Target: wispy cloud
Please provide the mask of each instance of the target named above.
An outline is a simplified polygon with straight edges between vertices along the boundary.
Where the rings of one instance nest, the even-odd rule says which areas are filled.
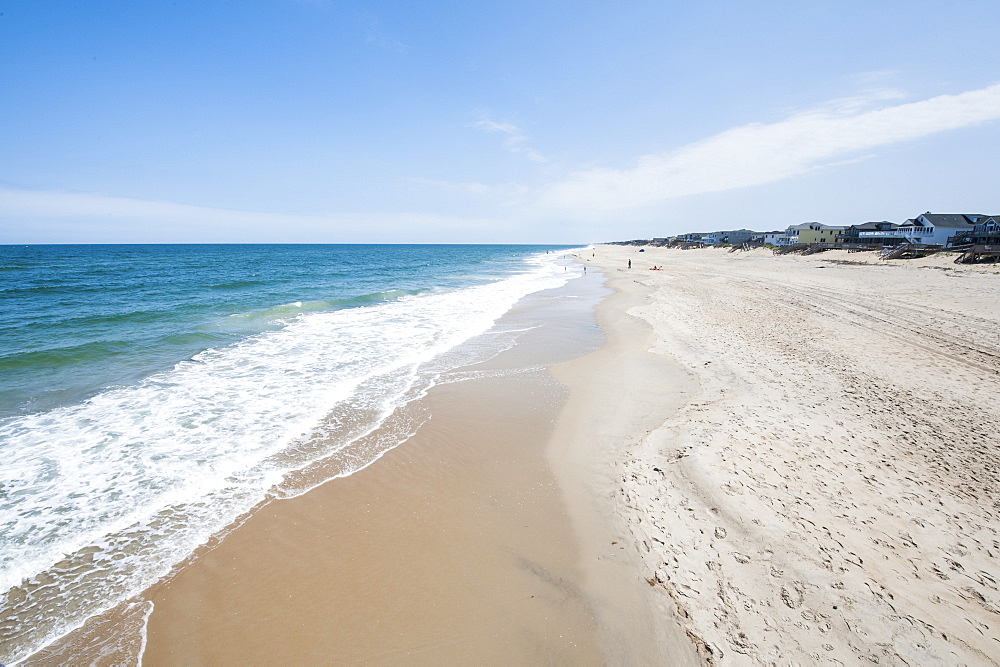
[[[387,33],[383,27],[380,19],[376,16],[367,12],[364,12],[359,15],[359,19],[366,30],[366,41],[371,44],[380,48],[399,53],[406,53],[409,49],[408,45],[394,38]]]
[[[531,189],[525,185],[511,182],[496,184],[486,184],[479,182],[467,182],[440,180],[421,177],[412,177],[408,179],[411,183],[428,188],[451,193],[471,194],[482,198],[491,197],[493,201],[503,204],[519,199],[531,193]]]
[[[898,77],[900,73],[898,70],[887,69],[885,70],[876,70],[856,73],[848,79],[858,86],[866,86],[885,85],[885,82],[892,80]]]
[[[407,179],[412,183],[437,189],[452,192],[468,193],[478,195],[486,195],[491,194],[497,191],[498,186],[489,185],[477,182],[467,182],[447,181],[432,179],[421,177],[414,177]]]
[[[486,117],[482,117],[472,126],[485,132],[506,134],[503,144],[505,149],[513,153],[524,154],[530,161],[541,163],[548,162],[542,154],[526,145],[528,140],[527,136],[516,126],[510,123],[494,121]]]
[[[623,169],[598,168],[576,171],[565,179],[546,188],[540,194],[540,202],[547,207],[573,211],[610,210],[685,196],[765,184],[858,158],[859,154],[884,146],[925,137],[939,132],[971,126],[1000,118],[1000,84],[977,90],[886,107],[885,102],[899,98],[896,91],[877,91],[859,98],[840,99],[771,124],[755,123],[737,127],[669,152],[639,156],[634,167]]]

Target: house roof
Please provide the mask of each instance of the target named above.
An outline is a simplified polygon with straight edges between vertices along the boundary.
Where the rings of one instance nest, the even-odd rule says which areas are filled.
[[[821,231],[836,231],[845,229],[845,227],[828,225],[817,222],[809,222],[790,226],[788,229],[804,231],[806,230]]]
[[[982,219],[988,216],[980,214],[934,214],[929,212],[916,217],[926,219],[931,225],[935,227],[954,228],[969,227],[975,224],[972,219]]]
[[[870,221],[861,224],[853,225],[849,228],[866,231],[878,231],[880,225],[891,225],[890,229],[888,231],[895,229],[898,225],[895,224],[888,221]]]
[[[882,220],[876,221],[874,220],[870,222],[863,222],[859,225],[852,225],[847,229],[856,229],[862,231],[891,231],[900,226],[895,223],[887,220]],[[879,227],[889,225],[889,229],[880,230]]]

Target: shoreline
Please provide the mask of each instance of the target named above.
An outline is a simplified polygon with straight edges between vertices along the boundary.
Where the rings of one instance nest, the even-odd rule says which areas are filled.
[[[566,496],[571,520],[582,546],[585,585],[596,614],[599,636],[609,664],[663,664],[693,666],[701,664],[696,643],[687,633],[675,602],[656,591],[643,575],[641,545],[632,538],[628,524],[622,521],[616,498],[623,472],[621,456],[627,446],[674,414],[697,388],[693,376],[675,361],[648,351],[654,341],[654,330],[644,321],[628,314],[630,309],[642,303],[646,293],[630,281],[622,280],[604,267],[609,275],[608,285],[615,291],[598,303],[595,316],[606,337],[601,348],[549,369],[553,376],[569,389],[569,396],[561,411],[547,453]]]
[[[10,451],[2,507],[7,536],[3,574],[6,596],[0,623],[0,662],[13,663],[169,575],[174,566],[274,495],[287,498],[329,478],[355,471],[410,434],[417,423],[396,421],[396,435],[384,427],[393,409],[423,395],[440,372],[512,343],[518,333],[498,331],[460,359],[448,355],[463,341],[481,334],[525,295],[559,286],[582,270],[567,266],[565,255],[533,246],[473,246],[354,250],[347,248],[262,249],[251,258],[257,280],[229,282],[226,277],[247,271],[246,254],[195,248],[180,254],[157,247],[139,255],[112,253],[94,266],[89,254],[31,253],[11,284],[29,287],[54,257],[62,257],[73,270],[55,281],[67,298],[57,318],[26,317],[40,326],[21,340],[41,342],[40,352],[16,362],[38,389],[50,379],[63,398],[48,408],[25,404],[23,415],[4,420],[3,441]],[[160,295],[146,279],[171,269],[170,259],[183,259],[183,269],[170,274],[174,297]],[[150,310],[139,319],[115,316],[121,300],[146,303]],[[98,366],[121,380],[110,385],[86,369]],[[142,364],[131,364],[139,339],[149,342]],[[76,382],[93,386],[90,399],[73,390]],[[72,317],[79,308],[92,309],[96,319]],[[109,341],[120,352],[100,362]],[[89,341],[79,349],[70,344],[81,334]],[[179,344],[157,345],[159,333]],[[122,299],[107,297],[112,283]],[[48,351],[65,349],[47,363]]]
[[[568,391],[549,376],[547,367],[600,346],[602,334],[593,321],[593,304],[605,291],[596,275],[550,293],[538,293],[519,304],[497,324],[526,330],[518,344],[488,361],[452,371],[452,376],[409,407],[431,415],[412,437],[366,470],[325,483],[298,497],[271,502],[183,564],[175,574],[147,591],[130,609],[153,607],[143,639],[145,664],[175,664],[179,662],[375,660],[429,663],[458,659],[487,664],[516,661],[602,664],[604,653],[581,565],[579,540],[568,520],[563,485],[553,476],[546,446]],[[28,659],[35,665],[83,659],[116,644],[137,646],[134,619],[117,609]],[[125,635],[114,639],[115,625],[124,628]]]

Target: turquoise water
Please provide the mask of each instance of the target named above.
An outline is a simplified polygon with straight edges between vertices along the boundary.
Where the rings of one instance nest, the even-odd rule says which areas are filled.
[[[228,345],[249,335],[276,328],[303,313],[354,307],[434,290],[454,289],[499,279],[518,268],[527,254],[556,250],[541,246],[342,245],[78,245],[74,246],[0,246],[0,417],[47,409],[85,398],[107,387],[132,383],[209,348]]]
[[[534,246],[234,245],[0,246],[0,593],[0,663],[17,660],[96,614],[141,591],[211,537],[265,499],[298,494],[332,475],[352,474],[407,438],[418,425],[404,420],[399,408],[421,397],[449,367],[475,360],[455,357],[456,350],[486,358],[516,340],[518,332],[496,331],[493,323],[525,295],[560,286],[580,271],[556,247]]]

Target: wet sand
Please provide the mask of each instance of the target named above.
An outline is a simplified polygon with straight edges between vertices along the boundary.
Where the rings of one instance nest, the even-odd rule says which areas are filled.
[[[627,665],[669,664],[676,667],[701,664],[695,645],[689,638],[677,604],[652,585],[629,522],[622,517],[619,495],[622,455],[626,448],[675,413],[698,387],[689,374],[675,360],[649,352],[655,342],[653,329],[643,320],[628,315],[629,310],[642,302],[637,292],[620,289],[600,303],[596,316],[607,338],[600,349],[550,369],[554,376],[571,390],[550,442],[549,455],[568,501],[568,508],[582,546],[586,588],[599,622],[599,635],[608,664]]]
[[[594,319],[593,305],[606,291],[598,271],[589,276],[562,289],[528,298],[502,319],[501,326],[528,328],[513,348],[484,363],[455,370],[409,409],[429,417],[410,439],[361,472],[326,483],[296,498],[270,503],[129,606],[106,615],[34,659],[38,665],[97,659],[98,664],[119,662],[139,645],[134,628],[150,609],[143,662],[148,665],[264,663],[549,664],[653,664],[677,649],[693,656],[679,627],[657,630],[662,613],[640,574],[638,555],[628,549],[610,504],[607,443],[573,435],[582,404],[545,369],[598,348],[604,338]],[[559,373],[578,388],[591,386],[587,365]]]
[[[433,417],[412,439],[363,472],[326,484],[299,498],[271,504],[168,583],[151,592],[155,610],[151,618],[144,664],[189,664],[371,662],[441,663],[560,662],[599,662],[591,615],[578,584],[573,536],[563,516],[558,489],[540,461],[539,437],[549,429],[551,397],[528,382],[484,379],[439,387],[427,398]]]
[[[587,312],[560,313],[557,301],[536,300],[507,317],[508,323],[538,324],[537,317],[549,318],[550,329],[527,332],[513,349],[488,362],[455,371],[416,405],[430,416],[412,438],[363,471],[325,484],[298,498],[272,503],[167,583],[150,592],[156,608],[150,619],[144,664],[320,663],[341,662],[436,664],[566,663],[595,664],[602,662],[591,608],[581,589],[577,545],[560,490],[545,460],[545,446],[565,393],[538,365],[566,354],[564,333],[586,325]],[[580,352],[600,341],[595,331],[568,345]]]

